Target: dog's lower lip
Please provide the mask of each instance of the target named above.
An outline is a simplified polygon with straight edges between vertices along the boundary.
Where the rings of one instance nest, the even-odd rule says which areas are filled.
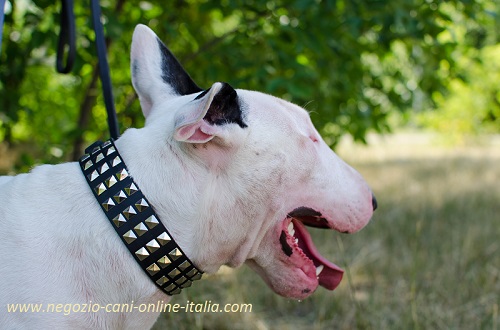
[[[283,252],[289,257],[292,255],[292,249],[286,240],[286,235],[285,231],[282,231],[280,237],[280,241],[282,248]]]
[[[320,285],[330,290],[334,290],[340,283],[344,271],[339,267],[321,255],[313,244],[311,236],[300,219],[287,217],[283,222],[280,238],[281,247],[288,257],[293,257],[293,254],[297,254],[307,259],[307,263],[311,263],[316,269],[316,276]]]

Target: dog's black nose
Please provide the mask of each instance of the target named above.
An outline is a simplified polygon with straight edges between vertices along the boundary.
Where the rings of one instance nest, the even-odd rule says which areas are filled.
[[[374,195],[372,193],[372,201],[373,211],[375,211],[376,210],[378,205],[377,202],[377,201]]]

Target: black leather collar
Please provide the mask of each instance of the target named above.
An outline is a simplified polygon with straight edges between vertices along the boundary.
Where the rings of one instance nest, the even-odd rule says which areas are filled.
[[[163,291],[169,295],[179,294],[183,288],[190,287],[193,281],[201,279],[203,272],[196,268],[176,243],[132,178],[112,139],[103,143],[99,141],[93,144],[85,150],[85,154],[79,161],[81,168],[86,179],[99,204],[117,233],[136,261],[154,283]]]

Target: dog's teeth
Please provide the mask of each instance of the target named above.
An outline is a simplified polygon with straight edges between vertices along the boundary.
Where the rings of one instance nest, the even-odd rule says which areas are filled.
[[[296,238],[295,241],[296,244],[298,244],[298,238]]]
[[[321,266],[316,267],[316,275],[319,276],[322,271],[324,267],[324,265],[319,265]]]
[[[290,224],[288,226],[288,231],[291,236],[293,236],[295,232],[294,230],[294,226],[292,222],[290,222]]]

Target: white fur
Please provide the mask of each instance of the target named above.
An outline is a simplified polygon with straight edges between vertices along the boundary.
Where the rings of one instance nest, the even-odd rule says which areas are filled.
[[[306,206],[323,211],[337,230],[353,232],[364,226],[372,215],[371,193],[361,176],[339,159],[323,141],[313,126],[306,111],[297,106],[274,97],[253,91],[237,90],[238,97],[244,102],[246,129],[234,124],[212,126],[203,121],[203,112],[211,99],[210,93],[198,101],[193,103],[194,95],[178,96],[157,77],[159,56],[150,30],[142,25],[136,31],[132,48],[132,60],[145,66],[133,79],[147,118],[145,128],[128,130],[115,142],[134,179],[154,207],[160,218],[189,258],[206,273],[216,272],[221,265],[239,266],[247,261],[257,270],[276,292],[289,296],[296,296],[293,286],[302,279],[286,266],[277,261],[275,228],[295,207]],[[168,301],[137,265],[105,217],[89,188],[77,163],[37,166],[31,173],[0,179],[0,226],[2,237],[0,244],[0,329],[56,328],[79,329],[147,329],[154,324],[158,314],[142,313],[72,313],[66,317],[60,313],[6,313],[6,304],[23,303],[123,303],[155,303],[159,300]],[[182,128],[193,124],[211,138],[206,141],[190,141],[189,136],[180,132]]]

